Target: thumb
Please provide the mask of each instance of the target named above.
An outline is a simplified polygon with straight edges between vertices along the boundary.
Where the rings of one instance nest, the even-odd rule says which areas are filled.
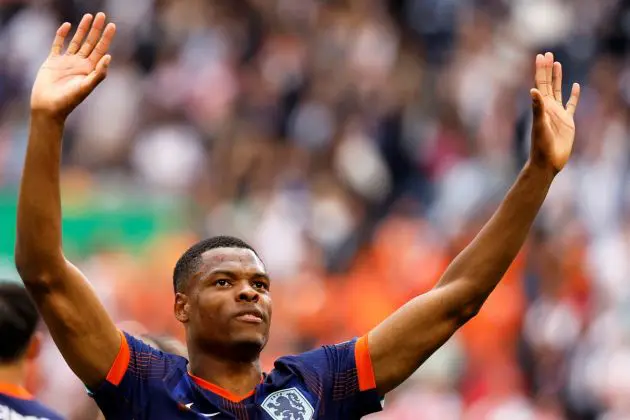
[[[545,106],[544,101],[542,95],[538,89],[534,88],[530,90],[530,94],[532,99],[532,105],[534,118],[534,122],[541,122],[544,115]]]

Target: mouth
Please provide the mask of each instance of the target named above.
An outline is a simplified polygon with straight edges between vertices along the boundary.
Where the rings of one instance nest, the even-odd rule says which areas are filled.
[[[235,319],[242,322],[254,324],[260,324],[264,322],[264,318],[262,312],[258,310],[254,309],[242,311],[236,314]]]

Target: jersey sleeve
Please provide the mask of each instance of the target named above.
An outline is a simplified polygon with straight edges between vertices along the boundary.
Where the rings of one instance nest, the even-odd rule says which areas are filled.
[[[337,418],[354,419],[382,410],[382,399],[377,392],[374,374],[368,348],[367,336],[340,344],[326,346],[294,357],[302,372],[306,385],[320,397],[320,415]]]
[[[155,387],[162,383],[167,376],[172,363],[168,355],[146,344],[140,340],[126,333],[121,332],[121,346],[118,354],[104,382],[94,390],[88,390],[89,395],[93,397],[106,418],[127,419],[141,419],[146,418],[143,414],[148,403],[148,399]]]

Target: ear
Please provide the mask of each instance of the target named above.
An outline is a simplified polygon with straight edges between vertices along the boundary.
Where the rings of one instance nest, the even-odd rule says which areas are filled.
[[[36,332],[31,339],[27,348],[26,353],[26,360],[32,360],[36,359],[39,355],[41,350],[42,336],[41,332]]]
[[[189,307],[190,309],[189,301],[189,297],[183,293],[177,292],[175,296],[174,311],[175,316],[178,321],[184,324],[188,322],[189,318]]]

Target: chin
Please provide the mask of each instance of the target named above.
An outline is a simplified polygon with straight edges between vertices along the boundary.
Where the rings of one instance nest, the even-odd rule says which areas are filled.
[[[232,347],[239,353],[252,354],[256,354],[256,356],[262,351],[265,346],[267,342],[267,337],[261,334],[253,334],[239,334],[236,336],[232,337]]]
[[[262,349],[265,345],[267,341],[266,337],[262,335],[258,334],[243,334],[233,338],[233,343],[238,346],[256,346]]]

